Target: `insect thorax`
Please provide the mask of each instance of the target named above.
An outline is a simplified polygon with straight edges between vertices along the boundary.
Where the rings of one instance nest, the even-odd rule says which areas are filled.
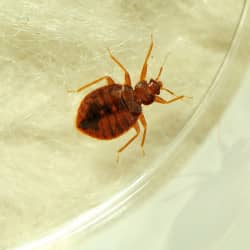
[[[130,113],[137,115],[141,113],[142,109],[141,110],[141,105],[137,102],[134,94],[134,90],[130,86],[124,85],[123,89],[122,90],[122,98],[128,109]]]

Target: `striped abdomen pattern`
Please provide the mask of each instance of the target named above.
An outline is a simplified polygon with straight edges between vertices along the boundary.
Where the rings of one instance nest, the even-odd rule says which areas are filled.
[[[108,86],[101,87],[93,91],[84,98],[79,107],[77,116],[76,121],[76,125],[79,130],[93,137],[101,139],[112,139],[117,137],[121,135],[128,130],[134,125],[138,118],[141,112],[141,106],[135,102],[133,94],[133,89],[129,86],[118,84],[106,85]]]

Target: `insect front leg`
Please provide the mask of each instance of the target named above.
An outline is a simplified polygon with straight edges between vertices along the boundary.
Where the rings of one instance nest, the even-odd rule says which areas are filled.
[[[79,92],[99,82],[103,80],[106,80],[108,84],[109,85],[114,84],[114,80],[109,76],[104,76],[102,77],[101,77],[91,82],[86,84],[79,88],[75,90],[68,90],[68,92]]]
[[[158,96],[155,96],[155,100],[154,101],[158,103],[164,104],[168,104],[184,98],[185,97],[183,94],[182,96],[178,96],[172,99],[168,100],[166,100]]]

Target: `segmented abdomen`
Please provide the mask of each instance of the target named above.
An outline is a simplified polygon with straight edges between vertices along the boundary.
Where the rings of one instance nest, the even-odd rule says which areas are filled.
[[[101,139],[111,139],[115,138],[119,136],[125,132],[134,125],[138,118],[139,114],[133,114],[129,111],[127,106],[122,96],[122,91],[123,85],[117,84],[113,84],[102,87],[92,92],[85,97],[79,106],[78,113],[76,121],[76,125],[79,130],[93,137]]]

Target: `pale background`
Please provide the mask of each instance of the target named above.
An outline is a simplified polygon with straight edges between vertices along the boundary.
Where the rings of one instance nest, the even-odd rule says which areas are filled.
[[[105,0],[100,3],[92,1],[4,1],[0,2],[0,73],[1,77],[0,90],[0,157],[1,161],[0,176],[0,249],[5,249],[26,243],[44,236],[68,221],[101,203],[148,171],[156,160],[163,157],[167,145],[174,140],[209,88],[230,44],[244,1],[176,1],[123,1]],[[111,142],[102,142],[78,135],[73,126],[76,109],[85,92],[77,95],[68,94],[66,90],[78,87],[84,83],[105,74],[111,74],[118,82],[122,82],[123,76],[120,71],[107,56],[106,47],[110,47],[131,73],[132,79],[136,82],[148,45],[151,32],[156,44],[150,64],[149,77],[156,74],[166,54],[171,51],[162,80],[177,93],[193,96],[192,102],[180,102],[170,106],[155,105],[144,110],[148,121],[149,129],[145,148],[146,156],[142,159],[139,144],[135,143],[121,155],[121,161],[118,166],[115,161],[115,150],[128,139],[131,133]],[[201,178],[199,185],[210,192],[208,187],[214,181]],[[198,132],[190,145],[194,147],[200,144],[200,136]],[[174,215],[166,210],[166,217],[174,221]],[[236,59],[245,63],[246,52]],[[148,232],[155,231],[152,224],[147,224]],[[179,175],[183,186],[186,182],[178,171]],[[179,231],[172,231],[175,238]],[[211,113],[211,120],[217,121]],[[173,193],[179,192],[174,188]]]
[[[250,68],[248,73],[245,77],[239,90],[226,110],[217,126],[211,131],[206,139],[190,160],[186,162],[184,169],[167,184],[161,184],[161,188],[145,201],[145,196],[132,209],[121,215],[118,219],[103,226],[98,230],[87,234],[79,233],[42,249],[55,249],[100,250],[104,249],[115,250],[139,249],[150,250],[181,250],[185,249],[200,250],[248,250],[250,245],[249,231],[250,223],[250,156],[249,111],[250,101],[249,97],[250,85]]]

